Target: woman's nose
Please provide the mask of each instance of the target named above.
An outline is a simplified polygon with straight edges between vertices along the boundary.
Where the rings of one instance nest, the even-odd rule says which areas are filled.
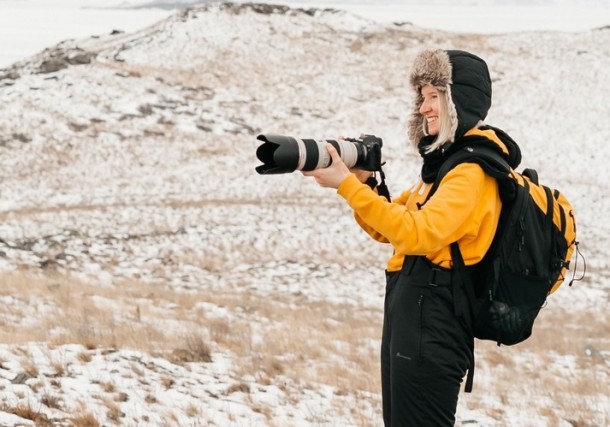
[[[419,109],[420,114],[423,114],[429,110],[429,106],[427,102],[425,100],[421,105]]]

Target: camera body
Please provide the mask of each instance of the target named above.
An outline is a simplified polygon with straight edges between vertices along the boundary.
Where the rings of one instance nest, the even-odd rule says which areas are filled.
[[[258,147],[256,153],[257,157],[263,164],[255,168],[259,174],[277,174],[290,173],[296,170],[308,171],[327,167],[333,162],[326,147],[327,142],[333,145],[346,165],[350,168],[354,168],[372,171],[381,171],[382,162],[381,149],[383,144],[382,139],[372,135],[364,135],[359,138],[350,138],[335,140],[298,139],[293,137],[273,134],[261,134],[256,138],[264,143]]]
[[[364,148],[366,155],[362,161],[352,167],[369,171],[381,171],[382,159],[381,149],[383,145],[382,139],[374,135],[369,135],[367,134],[357,139],[349,138],[345,139],[356,144],[361,144]]]

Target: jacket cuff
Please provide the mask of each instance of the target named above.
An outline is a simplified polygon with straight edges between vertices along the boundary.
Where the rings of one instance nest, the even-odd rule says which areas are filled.
[[[370,177],[365,181],[365,184],[369,186],[371,189],[375,189],[377,187],[378,183],[378,182],[374,175]]]
[[[349,176],[344,179],[337,189],[337,193],[344,198],[349,201],[350,199],[358,190],[363,188],[363,185],[354,174],[350,174]]]

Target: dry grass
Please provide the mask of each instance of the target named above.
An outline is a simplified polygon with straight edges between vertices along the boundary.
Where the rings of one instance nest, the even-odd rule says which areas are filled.
[[[113,393],[116,391],[116,387],[115,383],[110,381],[105,381],[107,382],[101,382],[100,385],[101,388],[104,392],[109,393]]]
[[[42,395],[41,399],[41,403],[52,409],[61,409],[62,407],[62,399],[57,395],[46,392]]]
[[[531,351],[545,353],[550,347],[561,354],[570,354],[582,352],[585,347],[591,343],[605,347],[606,350],[610,350],[610,322],[606,318],[607,314],[592,310],[578,311],[568,311],[552,305],[552,300],[550,305],[542,310],[536,322],[532,337],[521,345]]]
[[[102,404],[106,409],[106,416],[109,421],[116,425],[120,425],[120,420],[122,416],[122,412],[119,404],[115,401],[107,397],[100,398]]]
[[[501,403],[502,407],[488,408],[487,412],[499,419],[503,417],[498,413],[519,405],[528,405],[535,408],[548,425],[563,425],[566,421],[575,426],[589,426],[600,425],[598,420],[603,420],[602,425],[607,425],[610,420],[610,361],[606,358],[610,351],[610,326],[602,314],[575,310],[567,312],[557,306],[544,309],[536,322],[532,337],[520,344],[510,347],[499,347],[493,342],[477,342],[477,370],[475,376],[475,389],[473,395],[464,396],[470,409],[484,408],[477,396],[480,391],[488,393],[491,388]],[[487,381],[482,382],[476,380],[484,375]]]
[[[0,334],[5,343],[13,344],[22,357],[21,368],[33,378],[38,374],[33,356],[19,345],[29,341],[46,340],[52,344],[79,343],[88,348],[131,348],[162,356],[175,363],[210,363],[216,351],[230,352],[240,364],[234,367],[236,378],[255,378],[259,384],[281,386],[286,378],[306,389],[322,383],[334,387],[336,397],[348,395],[362,401],[350,416],[361,421],[359,426],[369,426],[379,408],[371,405],[370,396],[379,396],[378,343],[382,318],[380,309],[368,309],[345,304],[313,302],[302,296],[267,298],[246,292],[181,294],[170,289],[133,282],[123,282],[112,287],[94,287],[70,277],[36,277],[25,274],[3,276],[3,292],[23,301],[23,306],[0,307],[0,312],[6,320],[16,313],[27,312],[33,319],[30,327],[21,328],[7,320]],[[610,327],[605,320],[588,313],[566,313],[558,309],[547,309],[541,314],[531,339],[515,347],[498,347],[492,342],[477,342],[477,371],[474,395],[462,397],[469,408],[483,410],[490,416],[502,418],[509,407],[522,404],[524,395],[553,402],[552,410],[545,404],[539,403],[539,414],[551,424],[568,419],[574,425],[587,425],[587,415],[593,411],[608,419],[610,410],[600,407],[600,396],[608,396],[608,364],[600,354],[610,351]],[[84,409],[72,418],[75,426],[98,425],[92,414]],[[104,398],[108,420],[120,418],[120,407],[116,399]],[[249,381],[239,382],[227,386],[226,394],[240,392],[251,398]],[[68,361],[51,360],[49,364],[58,375],[69,372]],[[58,407],[62,403],[56,396],[46,393],[45,406]],[[482,402],[478,398],[481,391],[496,397],[497,405]],[[26,417],[37,417],[40,412],[22,405],[12,410],[27,412]],[[116,384],[102,381],[99,386],[107,393],[117,392]],[[90,362],[93,352],[83,351],[76,356],[80,363]],[[271,418],[268,407],[252,401],[253,408]],[[173,388],[176,381],[165,375],[162,379],[165,389]],[[133,363],[133,374],[140,377],[147,375],[142,367]],[[42,303],[51,308],[42,313],[30,309],[33,305]],[[563,357],[571,363],[569,370],[560,363]],[[589,344],[598,353],[588,354],[585,350]],[[284,389],[288,403],[293,391]],[[577,370],[578,375],[565,375],[571,370]],[[337,413],[346,410],[337,403]],[[192,406],[188,411],[194,414],[199,410]],[[223,308],[217,312],[210,307]]]
[[[79,360],[84,363],[87,363],[91,361],[93,357],[91,353],[89,352],[82,352],[77,355],[78,360]]]
[[[39,372],[38,367],[34,360],[31,358],[24,358],[21,363],[21,367],[22,371],[30,377],[34,378],[38,376]]]
[[[97,419],[92,413],[83,411],[83,412],[77,414],[72,417],[70,421],[73,427],[100,427],[101,425]]]
[[[4,406],[0,409],[4,412],[11,413],[16,415],[22,418],[33,421],[36,425],[41,426],[45,426],[49,425],[47,417],[42,413],[39,408],[33,408],[29,402],[25,403],[21,403],[13,407],[8,406]]]
[[[328,304],[308,301],[303,296],[274,298],[271,304],[268,298],[249,293],[181,294],[170,289],[133,282],[123,282],[112,287],[94,287],[70,277],[39,277],[22,273],[4,276],[4,292],[23,299],[24,306],[13,310],[27,312],[32,319],[31,328],[21,328],[8,324],[0,336],[5,343],[18,345],[31,341],[48,341],[52,346],[77,343],[91,349],[131,348],[163,356],[175,363],[212,362],[214,351],[231,352],[241,364],[235,368],[237,377],[251,376],[262,384],[282,384],[277,378],[287,378],[297,383],[309,384],[322,383],[337,387],[339,396],[358,390],[379,394],[377,341],[379,337],[381,314],[376,311],[345,305]],[[69,373],[69,361],[53,360],[49,363],[55,373]],[[28,354],[22,365],[24,370],[36,374],[32,356]],[[93,352],[83,351],[76,356],[82,364],[92,361]],[[201,307],[218,307],[238,315],[223,316]],[[39,314],[28,307],[41,302],[52,309]],[[90,414],[85,411],[74,420],[75,425],[85,425]],[[132,364],[134,375],[141,377],[146,374],[139,365]],[[171,388],[174,384],[173,379],[165,376],[164,387]],[[243,391],[244,383],[239,383],[227,392]],[[111,391],[115,385],[101,382],[102,390]],[[108,407],[108,416],[117,412],[116,408]],[[11,307],[0,307],[0,314]],[[175,326],[167,327],[167,321]],[[260,413],[268,410],[260,407]]]

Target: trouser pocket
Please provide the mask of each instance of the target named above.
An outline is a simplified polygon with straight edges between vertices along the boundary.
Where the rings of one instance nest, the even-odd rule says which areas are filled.
[[[424,317],[423,304],[425,297],[423,290],[417,287],[403,284],[399,282],[395,286],[389,296],[386,307],[387,312],[386,315],[388,323],[388,335],[390,354],[392,358],[397,357],[402,360],[417,363],[422,354]]]

